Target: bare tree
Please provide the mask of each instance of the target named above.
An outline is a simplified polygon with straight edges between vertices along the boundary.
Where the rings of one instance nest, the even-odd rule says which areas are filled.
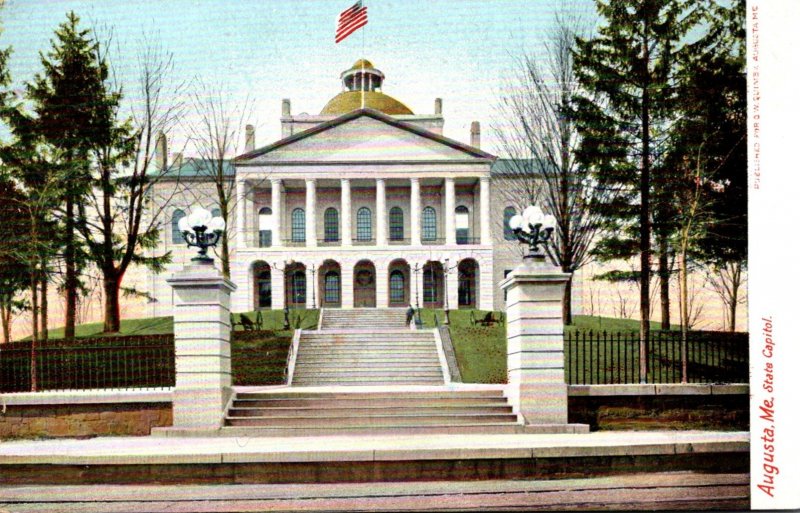
[[[579,140],[575,124],[567,114],[573,96],[577,91],[577,81],[573,68],[573,52],[576,37],[586,33],[586,25],[579,16],[562,10],[555,15],[553,27],[545,44],[544,60],[541,64],[535,55],[527,53],[516,59],[517,72],[508,85],[498,110],[499,123],[494,127],[503,152],[507,154],[508,160],[502,162],[503,192],[507,201],[519,210],[534,202],[540,203],[545,211],[553,214],[556,219],[555,242],[548,251],[553,262],[567,273],[573,273],[591,261],[589,250],[598,228],[598,216],[588,207],[597,196],[611,194],[593,186],[587,169],[579,165],[574,156]],[[567,283],[563,304],[564,321],[568,324],[572,323],[571,293],[572,280]]]
[[[216,194],[216,202],[226,226],[221,238],[220,257],[223,275],[230,278],[230,227],[231,213],[236,207],[237,199],[231,159],[239,153],[242,132],[252,114],[253,102],[247,97],[241,104],[230,100],[230,96],[221,85],[211,86],[198,79],[196,90],[191,95],[191,113],[187,120],[185,128],[189,138],[189,145],[197,157],[186,160],[191,163],[197,177],[211,182]],[[187,188],[188,194],[197,194],[192,188]],[[236,220],[241,225],[243,220]]]
[[[725,307],[725,311],[723,320],[725,329],[732,332],[736,331],[736,326],[737,306],[746,302],[746,296],[742,294],[742,290],[746,285],[746,275],[744,272],[744,264],[740,261],[726,261],[717,265],[713,265],[707,269],[707,281],[712,289],[721,299]]]
[[[132,101],[130,115],[122,113],[120,88],[111,83],[108,87],[109,122],[114,128],[108,140],[99,142],[93,149],[96,167],[93,177],[94,192],[81,207],[81,233],[86,241],[91,259],[102,274],[105,301],[104,320],[104,332],[118,332],[120,328],[120,294],[123,279],[130,265],[144,265],[155,271],[161,270],[171,257],[169,253],[158,255],[146,254],[147,250],[154,249],[158,243],[160,214],[167,203],[152,204],[150,191],[170,172],[168,166],[155,166],[158,135],[167,132],[177,125],[185,110],[182,98],[184,85],[173,80],[174,68],[172,55],[162,49],[152,36],[144,39],[138,58],[138,81],[136,95],[137,101]],[[97,51],[108,52],[113,38],[109,35]],[[103,53],[98,59],[107,58]]]

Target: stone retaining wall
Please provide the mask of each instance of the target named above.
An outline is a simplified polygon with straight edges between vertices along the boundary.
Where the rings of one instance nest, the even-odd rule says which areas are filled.
[[[589,424],[591,430],[710,430],[749,431],[749,389],[746,385],[595,385],[593,386],[570,386],[569,405],[569,422]]]
[[[113,435],[149,435],[152,427],[172,426],[172,403],[122,403],[120,404],[83,404],[17,405],[8,405],[0,413],[0,438],[75,437],[108,436]]]

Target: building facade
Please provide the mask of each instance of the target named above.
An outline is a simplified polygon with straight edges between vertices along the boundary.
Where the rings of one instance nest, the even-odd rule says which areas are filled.
[[[469,145],[443,136],[442,101],[436,99],[433,114],[416,115],[405,105],[382,92],[384,74],[363,59],[341,74],[343,90],[317,115],[292,115],[290,100],[283,100],[281,123],[283,139],[264,147],[255,148],[253,127],[247,127],[246,152],[225,165],[233,200],[228,219],[231,254],[231,280],[238,286],[232,297],[232,309],[238,312],[264,308],[376,308],[418,306],[443,308],[504,309],[504,297],[497,285],[519,261],[519,246],[505,225],[517,209],[507,203],[495,180],[496,157],[480,149],[480,125],[473,123]],[[168,315],[172,308],[171,291],[165,281],[172,268],[177,269],[191,258],[193,251],[186,248],[176,224],[194,205],[217,209],[215,188],[187,162],[176,165],[182,186],[179,193],[168,192],[175,186],[169,179],[160,184],[159,200],[169,202],[163,209],[163,249],[171,252],[174,260],[167,272],[149,277],[154,315]]]

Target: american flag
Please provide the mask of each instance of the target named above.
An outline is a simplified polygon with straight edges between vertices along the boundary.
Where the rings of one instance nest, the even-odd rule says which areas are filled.
[[[339,43],[355,31],[367,24],[367,7],[362,5],[362,1],[360,0],[351,7],[342,12],[339,17],[335,38],[335,43]]]

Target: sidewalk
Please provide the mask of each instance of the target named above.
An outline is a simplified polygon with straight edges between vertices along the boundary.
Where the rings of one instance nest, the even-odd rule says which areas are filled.
[[[435,435],[242,438],[105,437],[81,440],[67,439],[0,441],[0,475],[3,465],[47,464],[54,465],[75,465],[190,464],[316,462],[442,460],[532,458],[558,458],[667,455],[716,452],[749,454],[749,432],[674,431],[641,432],[598,432],[587,434]]]

